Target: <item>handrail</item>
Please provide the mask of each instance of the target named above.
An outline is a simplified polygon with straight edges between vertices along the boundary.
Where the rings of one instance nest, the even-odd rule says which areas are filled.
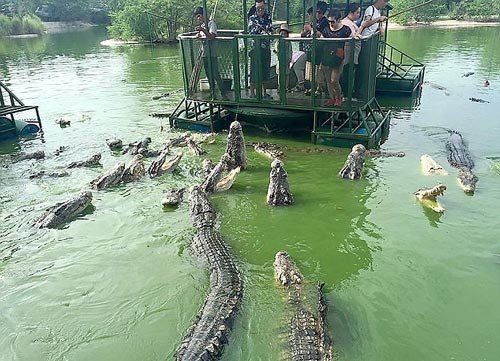
[[[398,49],[393,46],[382,40],[381,39],[381,43],[391,49],[391,51],[395,51],[403,56],[407,57],[407,58],[421,66],[424,66],[424,64],[407,54]]]
[[[4,89],[9,95],[12,107],[13,106],[15,105],[14,100],[18,102],[20,106],[24,106],[24,103],[9,89],[8,88],[1,80],[0,83],[0,88]],[[3,96],[2,97],[3,99]]]

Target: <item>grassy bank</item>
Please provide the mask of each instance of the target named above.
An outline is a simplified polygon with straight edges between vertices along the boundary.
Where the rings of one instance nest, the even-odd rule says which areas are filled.
[[[41,20],[37,17],[33,15],[25,15],[22,17],[15,16],[11,17],[4,15],[0,15],[0,36],[18,35],[31,34],[42,34],[44,31],[44,26]]]

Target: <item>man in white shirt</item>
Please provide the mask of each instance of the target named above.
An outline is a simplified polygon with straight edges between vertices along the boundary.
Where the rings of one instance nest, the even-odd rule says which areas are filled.
[[[360,26],[359,31],[362,36],[369,36],[375,33],[380,30],[381,25],[387,18],[386,16],[382,16],[380,10],[384,9],[388,1],[389,0],[376,0],[376,2],[365,10],[363,21]]]
[[[214,20],[208,20],[208,31],[205,27],[205,21],[203,7],[197,7],[194,12],[194,15],[199,23],[199,25],[196,29],[198,33],[197,37],[202,38],[203,44],[203,54],[202,52],[204,66],[210,87],[214,89],[216,82],[223,99],[227,99],[227,92],[224,90],[222,81],[218,66],[217,51],[216,47],[217,27]],[[210,56],[210,62],[208,59]]]

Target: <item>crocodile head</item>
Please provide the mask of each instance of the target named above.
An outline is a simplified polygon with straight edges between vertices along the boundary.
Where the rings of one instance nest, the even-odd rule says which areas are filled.
[[[274,263],[275,275],[276,279],[281,285],[286,286],[301,284],[303,279],[303,277],[294,262],[286,251],[280,251],[276,254]]]
[[[478,177],[473,174],[469,169],[464,168],[459,171],[458,180],[460,185],[464,191],[464,192],[469,193],[474,193],[478,179]]]
[[[275,206],[286,205],[290,205],[294,203],[294,199],[289,186],[287,173],[284,168],[283,162],[278,159],[274,159],[271,165],[270,177],[270,181],[268,189],[267,198],[267,204]]]

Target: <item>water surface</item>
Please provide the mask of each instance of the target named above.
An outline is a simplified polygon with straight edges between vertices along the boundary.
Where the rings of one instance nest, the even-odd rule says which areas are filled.
[[[273,139],[287,148],[285,163],[297,205],[275,209],[265,204],[270,162],[249,149],[249,170],[242,172],[231,190],[212,198],[220,214],[220,227],[242,269],[245,285],[245,300],[222,360],[280,360],[286,353],[286,296],[273,281],[272,261],[277,250],[285,249],[294,257],[309,283],[325,282],[329,308],[328,323],[338,360],[412,361],[429,360],[498,360],[499,347],[500,250],[497,220],[500,185],[499,154],[500,53],[497,44],[500,28],[422,29],[389,32],[389,42],[427,64],[426,81],[447,87],[447,93],[425,84],[417,106],[394,110],[389,138],[383,149],[406,152],[406,157],[368,160],[364,179],[351,183],[336,177],[349,150],[314,147],[300,140]],[[115,135],[129,142],[150,135],[156,148],[172,134],[160,131],[162,122],[147,115],[174,107],[180,95],[153,102],[152,97],[182,87],[181,68],[177,47],[100,47],[99,43],[107,35],[99,28],[86,32],[57,34],[35,39],[0,40],[0,77],[28,104],[39,104],[44,123],[45,138],[0,144],[0,223],[0,360],[169,360],[203,302],[208,286],[207,275],[187,249],[192,234],[186,202],[173,212],[164,212],[158,204],[163,191],[172,187],[187,186],[199,181],[196,174],[201,159],[186,154],[178,173],[93,194],[95,208],[59,230],[38,231],[30,223],[44,208],[70,196],[119,160],[130,158],[109,152],[103,140]],[[480,178],[475,196],[466,196],[456,182],[457,171],[447,164],[444,143],[450,129],[461,131],[476,161],[475,174]],[[76,169],[68,178],[28,180],[30,172],[57,169],[73,161],[83,160],[97,151],[103,154],[103,169]],[[447,212],[440,216],[422,207],[411,195],[414,190],[440,182],[449,186],[442,200]],[[449,176],[427,177],[420,172],[419,157],[427,152],[450,172]],[[45,160],[9,164],[9,155],[41,149],[49,155]],[[211,159],[218,159],[224,150],[224,134],[212,146],[205,146]],[[54,123],[59,116],[71,120],[71,127],[62,129]],[[471,103],[469,97],[484,98],[491,103]],[[52,154],[61,145],[69,149],[57,157]],[[248,143],[262,138],[257,135],[247,135]],[[462,73],[476,72],[466,79]],[[492,86],[482,86],[487,78]]]

